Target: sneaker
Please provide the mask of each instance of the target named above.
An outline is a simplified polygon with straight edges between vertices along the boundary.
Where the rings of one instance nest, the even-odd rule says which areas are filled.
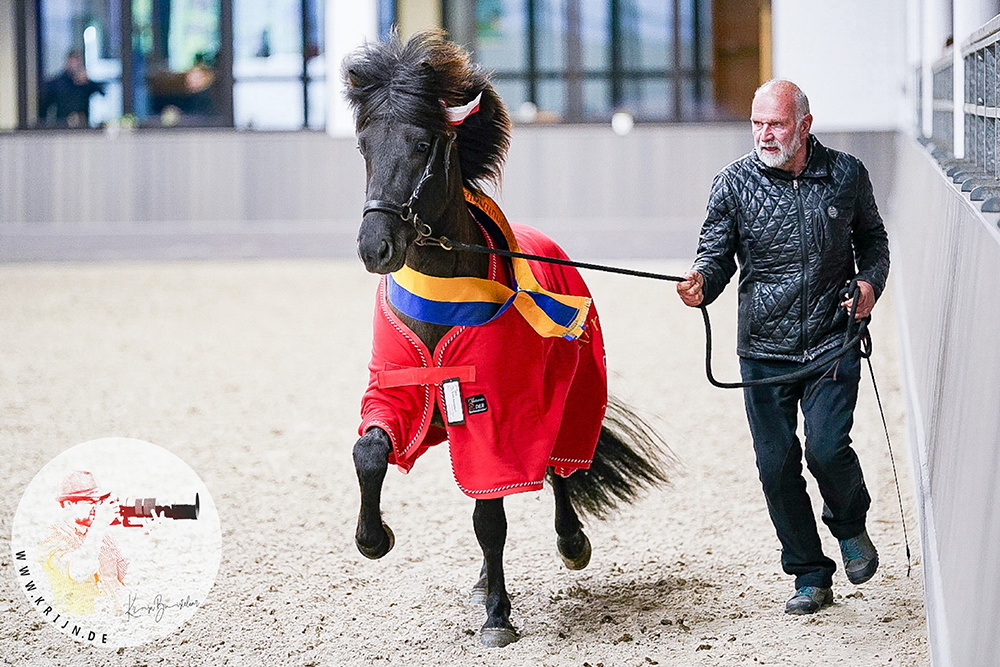
[[[878,554],[865,529],[860,534],[852,538],[839,541],[846,574],[851,583],[857,585],[868,581],[876,572],[878,565]]]
[[[826,587],[805,586],[796,590],[795,594],[787,602],[785,608],[785,613],[796,615],[810,614],[816,612],[822,607],[832,604],[833,600],[832,588]]]

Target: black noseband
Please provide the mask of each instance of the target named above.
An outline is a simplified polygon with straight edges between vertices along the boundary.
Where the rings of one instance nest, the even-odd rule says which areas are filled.
[[[413,215],[413,211],[410,207],[410,203],[399,205],[389,201],[383,200],[369,200],[365,202],[363,209],[363,216],[375,211],[382,212],[398,216],[405,222],[410,221]],[[411,195],[410,202],[415,199]]]

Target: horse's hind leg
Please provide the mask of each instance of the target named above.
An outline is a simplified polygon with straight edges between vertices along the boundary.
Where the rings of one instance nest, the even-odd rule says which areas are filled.
[[[361,493],[361,503],[355,539],[359,551],[368,558],[375,559],[383,557],[394,545],[394,535],[387,525],[382,521],[380,507],[381,490],[388,466],[388,457],[391,450],[391,442],[387,433],[379,427],[372,427],[354,445],[353,455]]]
[[[566,479],[552,471],[550,478],[553,488],[555,500],[555,528],[557,535],[557,547],[564,564],[568,569],[575,570],[583,569],[589,564],[592,552],[590,541],[582,530],[582,525],[574,508],[571,504]]]
[[[507,525],[502,498],[486,500],[477,500],[473,517],[474,529],[484,555],[487,580],[487,588],[486,605],[487,619],[481,630],[481,642],[488,647],[501,647],[516,641],[518,637],[510,621],[510,604],[505,585],[503,569],[503,551],[506,538]]]

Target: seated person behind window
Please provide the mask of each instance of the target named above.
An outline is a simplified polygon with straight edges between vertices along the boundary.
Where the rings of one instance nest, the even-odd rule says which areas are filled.
[[[216,113],[211,93],[211,88],[214,81],[214,72],[203,62],[197,61],[186,72],[180,73],[165,71],[160,72],[151,77],[150,84],[153,111],[161,115],[164,124],[176,124],[182,115],[211,115]]]
[[[50,125],[59,125],[73,128],[89,126],[89,104],[91,96],[95,93],[105,94],[105,84],[89,80],[85,67],[83,55],[79,49],[74,48],[68,52],[64,70],[59,76],[44,83],[41,92],[39,114],[41,122]]]

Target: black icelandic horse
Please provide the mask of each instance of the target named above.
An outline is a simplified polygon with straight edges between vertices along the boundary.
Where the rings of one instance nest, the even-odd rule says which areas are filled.
[[[405,266],[427,276],[488,278],[496,260],[484,254],[448,249],[444,238],[471,244],[487,244],[483,228],[467,204],[466,193],[481,193],[483,184],[498,182],[509,141],[510,118],[486,75],[461,48],[446,40],[440,30],[421,32],[404,43],[396,34],[386,43],[367,43],[345,59],[342,73],[355,115],[358,146],[367,166],[367,201],[358,237],[358,252],[368,271],[385,275],[400,271]],[[535,486],[518,490],[538,489],[544,476],[554,489],[557,549],[568,569],[581,569],[589,563],[592,548],[576,512],[580,511],[604,519],[619,501],[632,502],[641,489],[666,482],[670,455],[660,439],[628,409],[612,401],[605,416],[606,384],[597,408],[593,461],[565,477],[544,466]],[[511,489],[479,498],[463,486],[463,491],[476,498],[472,524],[485,557],[480,576],[473,589],[473,601],[485,604],[487,619],[480,633],[485,646],[505,646],[519,638],[511,622],[502,562],[507,526],[502,496]],[[355,544],[370,559],[382,558],[394,545],[394,535],[382,519],[380,505],[381,490],[390,460],[398,463],[398,452],[384,422],[362,424],[363,433],[352,451],[362,494]],[[410,338],[412,346],[432,352],[459,327],[415,319],[390,302],[385,316],[400,331],[418,337],[425,349]],[[440,378],[411,383],[430,385],[427,406],[433,405],[433,418],[425,414],[429,428],[442,434],[451,410]],[[448,430],[454,467],[456,455],[454,431]],[[488,355],[510,354],[510,350],[487,350]],[[504,406],[509,414],[520,406]],[[599,352],[603,371],[603,345]],[[558,339],[558,345],[574,345]]]

